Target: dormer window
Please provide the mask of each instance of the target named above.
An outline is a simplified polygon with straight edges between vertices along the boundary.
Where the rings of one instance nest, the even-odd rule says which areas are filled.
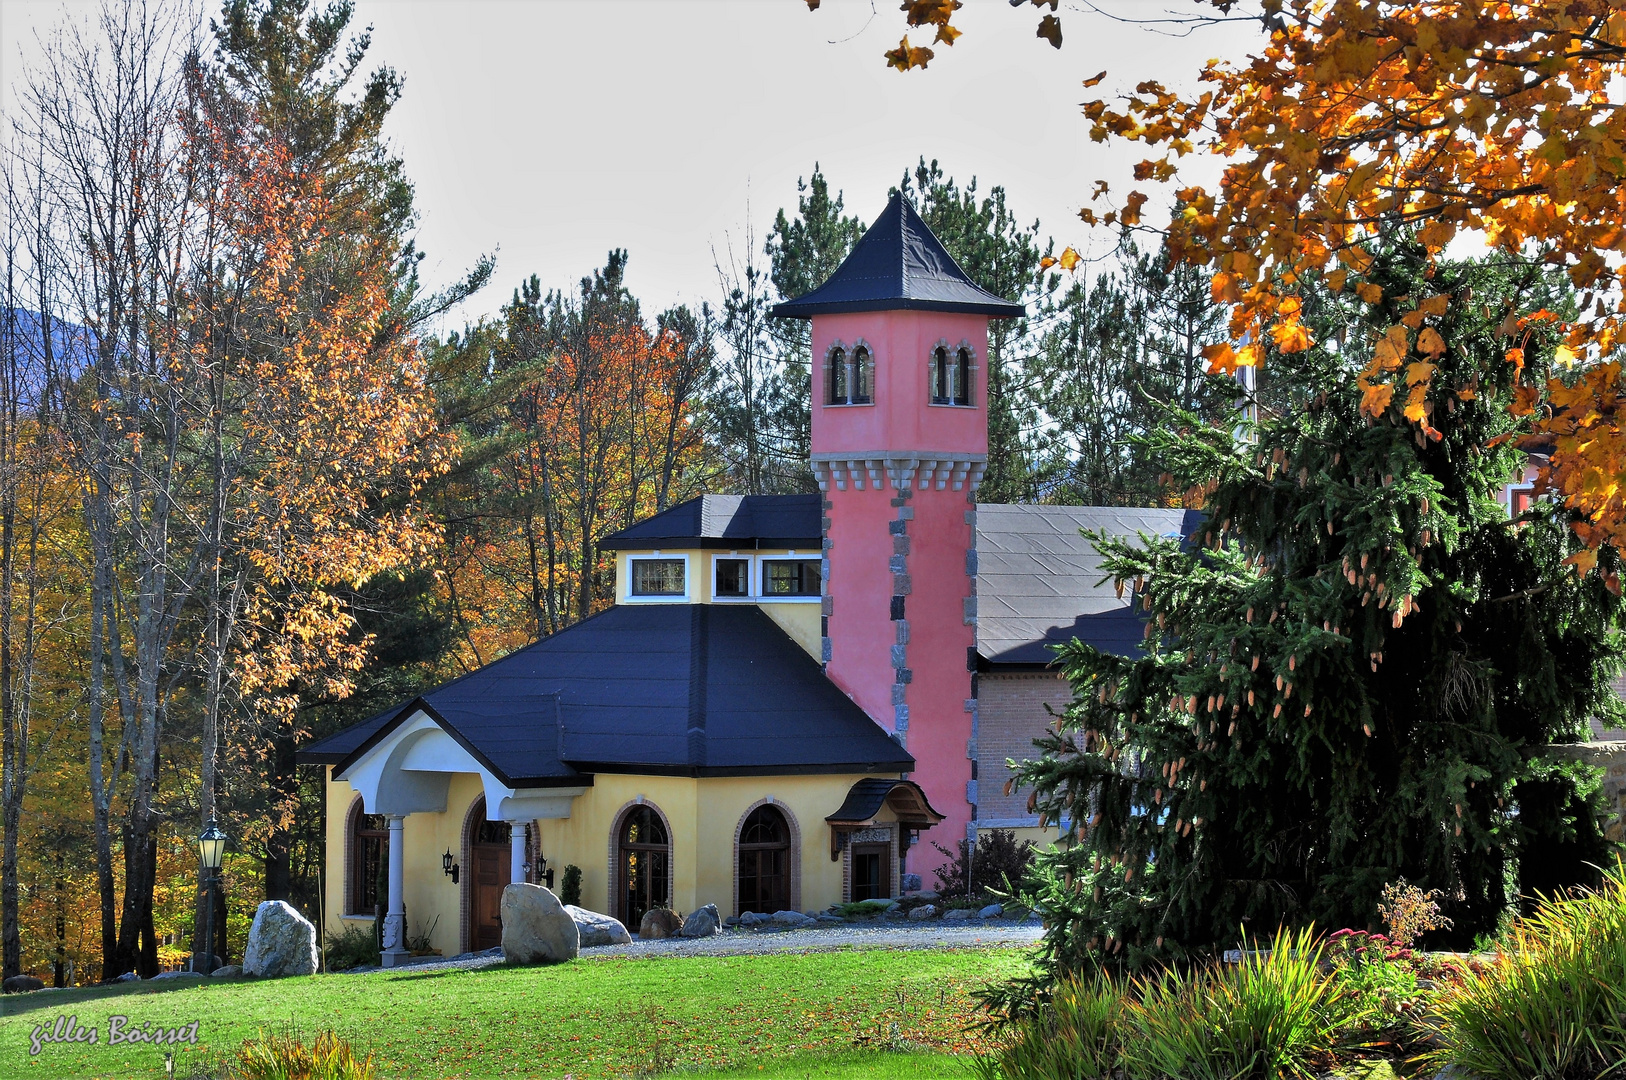
[[[687,598],[687,558],[683,556],[660,556],[658,552],[655,556],[633,556],[628,559],[629,579],[628,600],[658,599],[678,600]]]
[[[801,558],[773,558],[762,560],[762,594],[764,599],[775,599],[787,597],[807,598],[821,596],[821,560]]]
[[[866,346],[860,344],[850,352],[840,346],[833,347],[827,355],[827,371],[825,405],[871,404],[873,399],[873,365],[870,352]]]
[[[971,352],[969,348],[963,346],[951,352],[948,347],[940,345],[933,352],[930,374],[932,404],[970,406]]]

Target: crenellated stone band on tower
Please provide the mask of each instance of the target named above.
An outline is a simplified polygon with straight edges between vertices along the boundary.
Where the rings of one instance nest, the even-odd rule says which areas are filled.
[[[914,779],[946,819],[931,838],[950,848],[976,816],[976,758],[972,664],[976,643],[975,497],[987,462],[986,361],[989,318],[1021,317],[1024,309],[974,285],[906,201],[896,194],[841,266],[818,290],[774,309],[777,316],[812,319],[812,466],[823,495],[823,660],[829,677],[906,747],[918,764]]]

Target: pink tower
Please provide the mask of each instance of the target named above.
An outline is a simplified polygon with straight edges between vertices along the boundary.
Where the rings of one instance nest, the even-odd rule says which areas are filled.
[[[975,495],[987,462],[986,360],[988,319],[1020,317],[1025,309],[978,287],[968,278],[906,200],[897,194],[829,280],[810,294],[777,306],[774,315],[812,319],[812,465],[824,498],[823,658],[828,676],[906,748],[918,764],[913,776],[945,819],[929,838],[949,847],[966,834],[977,804],[971,702],[976,609]]]

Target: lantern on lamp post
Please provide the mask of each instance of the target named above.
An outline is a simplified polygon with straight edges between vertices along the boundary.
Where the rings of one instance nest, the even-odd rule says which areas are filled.
[[[219,874],[228,838],[212,816],[198,839],[200,866],[204,880],[206,909],[205,924],[205,946],[201,953],[194,950],[194,970],[207,975],[214,969],[216,891],[219,883]]]

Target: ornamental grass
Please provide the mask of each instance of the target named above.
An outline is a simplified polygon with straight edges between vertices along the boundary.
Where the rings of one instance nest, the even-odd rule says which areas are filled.
[[[372,1053],[359,1057],[349,1043],[332,1031],[322,1031],[308,1045],[295,1033],[263,1034],[247,1040],[240,1046],[226,1074],[231,1080],[378,1080]]]
[[[1533,915],[1510,928],[1494,961],[1469,970],[1440,990],[1429,1009],[1429,1026],[1435,1028],[1439,1048],[1424,1058],[1432,1066],[1451,1066],[1480,1080],[1586,1080],[1626,1074],[1626,868],[1618,863],[1599,888],[1544,900]]]
[[[1125,999],[1124,987],[1110,976],[1100,975],[1088,979],[1065,978],[1058,984],[1049,1003],[1009,1026],[1010,1039],[997,1050],[973,1059],[973,1074],[980,1080],[1111,1080],[1119,1063],[1121,1026]]]
[[[1135,1080],[1236,1080],[1322,1076],[1362,1030],[1363,1006],[1356,992],[1343,985],[1324,961],[1325,945],[1308,929],[1298,932],[1280,931],[1268,947],[1246,953],[1240,963],[1175,969],[1121,983],[1104,974],[1060,983],[1048,1004],[1009,1023],[1005,1045],[978,1060],[974,1071],[980,1080],[1103,1080],[1123,1074]]]
[[[1169,970],[1140,982],[1125,1008],[1126,1031],[1121,1056],[1126,1073],[1136,1080],[1236,1080],[1240,1078],[1311,1077],[1326,1072],[1361,1013],[1355,995],[1323,966],[1324,946],[1309,928],[1298,932],[1280,930],[1267,950],[1246,952],[1239,964],[1209,966],[1191,971]]]

